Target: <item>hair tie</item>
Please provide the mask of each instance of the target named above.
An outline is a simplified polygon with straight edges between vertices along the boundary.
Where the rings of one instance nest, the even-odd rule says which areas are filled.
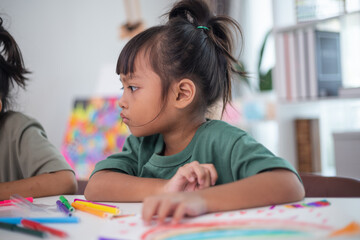
[[[201,29],[209,30],[209,28],[204,26],[199,26],[196,28]]]

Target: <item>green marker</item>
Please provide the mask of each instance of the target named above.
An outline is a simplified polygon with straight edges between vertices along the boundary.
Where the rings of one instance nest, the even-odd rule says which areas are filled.
[[[43,238],[47,237],[47,234],[44,232],[27,228],[21,227],[15,224],[11,224],[2,222],[0,222],[0,228],[16,232],[27,234]]]
[[[62,203],[70,210],[68,211],[74,211],[74,208],[73,208],[65,197],[61,195],[59,198]]]

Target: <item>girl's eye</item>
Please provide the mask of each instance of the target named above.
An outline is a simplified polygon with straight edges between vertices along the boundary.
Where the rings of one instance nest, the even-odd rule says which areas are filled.
[[[127,87],[133,92],[137,90],[139,88],[137,87],[131,86]]]

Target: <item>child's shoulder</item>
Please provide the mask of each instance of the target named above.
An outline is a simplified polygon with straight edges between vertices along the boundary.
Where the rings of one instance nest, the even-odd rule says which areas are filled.
[[[20,132],[32,125],[37,125],[37,127],[42,129],[42,127],[39,122],[35,119],[24,114],[20,112],[17,112],[11,111],[6,113],[6,114],[2,120],[2,125],[4,128],[4,130],[11,131],[11,132],[16,131],[16,132],[20,131]]]
[[[211,120],[207,119],[203,126],[204,126],[204,130],[209,130],[219,132],[232,133],[238,135],[245,135],[246,133],[245,131],[239,128],[224,121],[220,120]]]
[[[15,125],[17,126],[26,124],[30,122],[38,122],[33,118],[20,112],[10,111],[11,112],[7,112],[5,118],[6,116],[5,120],[8,124]]]
[[[207,137],[214,138],[224,137],[236,139],[240,138],[248,134],[243,130],[239,128],[221,120],[208,120],[199,128],[198,133],[199,135],[203,135]]]

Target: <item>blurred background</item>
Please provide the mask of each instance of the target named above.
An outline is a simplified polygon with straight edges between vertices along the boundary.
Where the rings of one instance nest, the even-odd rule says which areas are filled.
[[[250,77],[246,79],[238,79],[234,87],[233,106],[228,106],[224,120],[243,128],[276,154],[288,160],[301,172],[314,172],[326,175],[341,175],[360,178],[359,159],[360,129],[360,0],[208,0],[207,2],[216,13],[229,15],[237,20],[243,29],[244,41],[238,43],[237,54],[240,64]],[[109,0],[105,1],[89,0],[0,0],[0,14],[4,21],[4,25],[18,42],[28,69],[32,72],[27,90],[16,89],[17,98],[16,110],[21,111],[39,120],[47,131],[48,137],[76,168],[77,158],[68,152],[82,153],[82,168],[91,161],[90,168],[77,170],[78,177],[86,178],[93,165],[113,151],[119,151],[127,132],[120,125],[114,130],[106,123],[120,123],[115,100],[121,95],[121,84],[115,70],[118,55],[125,44],[136,33],[165,21],[161,16],[170,9],[175,0]],[[99,120],[100,111],[111,112],[110,120]],[[96,137],[104,141],[93,140],[91,133],[102,131],[107,133]],[[90,148],[104,152],[98,156]],[[91,129],[84,127],[84,123],[91,124]],[[122,137],[113,136],[118,132]]]

